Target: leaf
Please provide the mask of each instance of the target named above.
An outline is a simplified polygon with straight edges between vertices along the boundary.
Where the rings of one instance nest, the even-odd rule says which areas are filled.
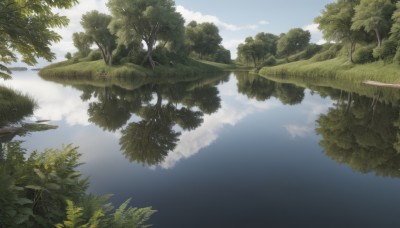
[[[37,169],[34,169],[34,171],[42,180],[46,179],[46,177],[41,170]]]
[[[28,185],[24,187],[27,189],[38,190],[42,190],[44,189],[40,186],[34,185]]]
[[[48,183],[44,185],[46,186],[45,187],[50,190],[58,190],[62,188],[57,184],[53,183]]]
[[[17,203],[20,205],[30,204],[34,202],[26,198],[21,198],[17,200]]]

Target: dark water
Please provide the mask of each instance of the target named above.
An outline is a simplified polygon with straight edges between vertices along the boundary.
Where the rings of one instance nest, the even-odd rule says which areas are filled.
[[[157,83],[147,82],[82,82],[76,81],[52,82],[43,80],[31,72],[20,72],[7,84],[33,96],[40,105],[32,118],[36,120],[50,119],[59,129],[32,134],[23,138],[25,147],[29,150],[49,148],[71,143],[80,147],[84,164],[80,169],[86,175],[91,176],[90,191],[99,194],[113,193],[112,201],[117,205],[129,198],[133,199],[133,206],[151,206],[158,211],[151,220],[155,227],[400,227],[400,195],[399,92],[395,90],[379,90],[369,87],[344,85],[341,90],[304,83],[308,88],[272,81],[243,73],[235,73],[196,79],[172,79]]]

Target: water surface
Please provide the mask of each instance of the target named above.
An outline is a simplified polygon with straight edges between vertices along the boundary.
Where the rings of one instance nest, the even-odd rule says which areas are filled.
[[[7,84],[34,97],[40,105],[31,120],[51,120],[51,124],[58,125],[59,129],[35,133],[21,138],[29,151],[68,144],[79,146],[84,164],[80,169],[84,175],[91,176],[90,191],[101,195],[111,193],[114,204],[118,204],[132,197],[134,206],[151,206],[158,211],[151,220],[155,227],[398,227],[400,207],[400,148],[398,135],[399,123],[399,92],[395,90],[381,90],[365,86],[345,87],[340,90],[324,86],[310,85],[302,87],[291,84],[273,81],[244,73],[234,73],[190,79],[173,79],[156,82],[135,82],[127,80],[117,82],[51,81],[43,80],[33,72],[17,72]]]

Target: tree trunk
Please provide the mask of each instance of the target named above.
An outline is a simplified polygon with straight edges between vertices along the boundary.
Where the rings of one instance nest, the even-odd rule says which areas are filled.
[[[380,34],[378,30],[378,29],[373,30],[375,31],[377,39],[377,46],[380,47],[381,47],[381,42],[382,44]]]
[[[146,55],[143,60],[141,65],[143,65],[146,61],[150,61],[149,62],[151,66],[153,71],[155,68],[155,63],[153,59],[152,59],[153,43],[155,42],[150,41],[148,42],[146,42],[148,49]]]

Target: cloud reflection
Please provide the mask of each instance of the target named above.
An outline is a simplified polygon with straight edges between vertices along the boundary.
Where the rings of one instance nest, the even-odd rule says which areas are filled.
[[[200,150],[209,146],[218,139],[219,131],[226,125],[234,126],[246,117],[258,111],[265,110],[278,106],[279,103],[274,99],[263,102],[259,102],[254,100],[250,100],[243,95],[237,93],[236,80],[233,76],[229,82],[219,86],[220,93],[222,97],[221,107],[217,113],[205,116],[203,124],[198,128],[192,131],[184,131],[181,136],[178,144],[174,151],[169,153],[163,162],[160,164],[161,168],[170,169],[174,167],[176,163],[183,159],[186,159],[195,155],[200,152]]]
[[[13,75],[13,79],[5,82],[5,85],[20,91],[23,91],[37,101],[39,106],[35,111],[32,120],[45,120],[58,121],[65,120],[66,123],[72,126],[77,125],[87,126],[90,125],[87,112],[88,108],[88,102],[83,102],[80,98],[80,93],[71,87],[65,87],[61,85],[42,80],[37,76],[35,72],[31,72],[18,72]]]

